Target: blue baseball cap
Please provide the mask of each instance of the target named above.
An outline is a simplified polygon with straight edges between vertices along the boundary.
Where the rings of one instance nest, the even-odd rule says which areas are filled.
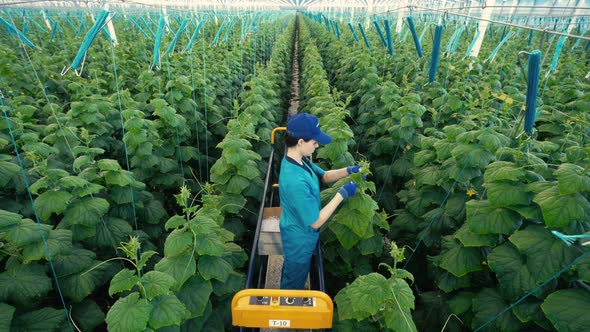
[[[332,138],[328,135],[321,131],[319,125],[319,121],[317,117],[311,114],[307,113],[299,113],[290,117],[287,122],[287,130],[290,135],[297,138],[306,139],[313,139],[319,143],[323,144],[327,144],[331,142]]]

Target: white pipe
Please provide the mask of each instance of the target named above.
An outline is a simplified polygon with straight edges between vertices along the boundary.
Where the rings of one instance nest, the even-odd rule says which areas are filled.
[[[480,21],[478,30],[479,34],[471,51],[470,54],[471,57],[477,57],[481,49],[487,28],[489,24],[488,20],[491,18],[492,8],[486,8],[482,9],[481,18],[485,20]],[[492,4],[495,4],[495,0],[491,0]]]
[[[49,20],[46,15],[45,11],[42,11],[42,15],[47,27],[48,27],[49,30],[52,31],[52,26]]]
[[[109,16],[107,18],[107,29],[112,39],[113,46],[117,46],[118,44],[116,33],[114,28],[113,19],[113,14],[109,12]]]
[[[403,18],[404,13],[403,11],[399,11],[398,16],[398,18],[396,26],[396,33],[398,34],[400,33],[402,28]],[[406,0],[404,0],[403,3],[404,7],[408,5],[408,1]]]
[[[172,33],[170,30],[169,26],[170,26],[168,17],[166,7],[162,7],[163,14],[164,18],[166,25],[165,23],[165,28],[167,32]]]

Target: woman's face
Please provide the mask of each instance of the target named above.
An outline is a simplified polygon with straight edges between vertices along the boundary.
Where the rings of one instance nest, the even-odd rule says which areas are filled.
[[[312,139],[306,142],[302,139],[300,140],[301,146],[301,154],[304,156],[308,157],[312,155],[315,150],[315,149],[319,147],[319,143],[316,140]]]

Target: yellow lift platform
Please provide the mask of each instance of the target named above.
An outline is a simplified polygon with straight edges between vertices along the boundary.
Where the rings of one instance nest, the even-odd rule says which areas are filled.
[[[236,326],[281,329],[285,328],[304,329],[326,329],[332,327],[333,309],[333,303],[330,297],[323,292],[310,290],[252,289],[246,289],[237,293],[232,300],[232,324]]]
[[[278,187],[276,183],[282,157],[276,154],[275,134],[280,131],[286,131],[286,127],[278,127],[271,132],[271,149],[259,215],[251,253],[245,287],[232,298],[232,323],[235,331],[271,331],[277,329],[331,330],[332,325],[333,313],[333,301],[325,292],[325,287],[323,265],[320,242],[318,241],[305,290],[280,290],[280,276],[283,260],[280,233],[278,225],[281,211],[278,195]]]

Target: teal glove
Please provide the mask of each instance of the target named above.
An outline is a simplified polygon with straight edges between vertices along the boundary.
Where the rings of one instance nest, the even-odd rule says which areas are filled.
[[[355,165],[353,166],[349,166],[346,168],[347,172],[349,175],[354,173],[358,173],[362,167],[362,165]]]
[[[346,198],[354,196],[356,192],[357,186],[357,184],[356,183],[351,181],[343,186],[342,187],[338,192],[339,193],[343,196],[342,197],[346,199]]]

